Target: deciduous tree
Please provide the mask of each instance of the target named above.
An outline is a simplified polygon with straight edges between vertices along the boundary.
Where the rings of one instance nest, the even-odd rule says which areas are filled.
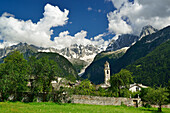
[[[156,89],[152,89],[150,88],[148,92],[144,97],[145,101],[149,102],[151,104],[159,105],[158,111],[161,112],[162,112],[162,105],[167,103],[169,94],[165,88],[162,88],[160,87]]]
[[[118,93],[119,96],[121,96],[120,92],[121,88],[128,88],[130,83],[133,82],[132,73],[129,71],[125,69],[123,69],[118,73],[117,73],[112,76],[110,81],[111,85],[111,90],[112,90]]]
[[[29,68],[26,60],[24,59],[23,54],[17,51],[14,51],[4,59],[4,61],[0,66],[0,88],[2,99],[2,100],[6,98],[7,99],[10,95],[14,95],[14,100],[18,100],[19,98],[19,93],[26,91],[27,87],[28,79],[28,68]]]
[[[31,91],[34,92],[38,93],[41,92],[44,94],[43,97],[43,101],[46,101],[46,97],[51,90],[52,92],[52,86],[51,82],[54,80],[56,80],[56,77],[59,76],[60,70],[56,62],[52,60],[51,61],[48,57],[44,57],[39,59],[32,58],[30,59],[31,71],[32,73],[30,74],[34,77],[31,77],[34,79],[31,84],[32,84],[32,86]]]

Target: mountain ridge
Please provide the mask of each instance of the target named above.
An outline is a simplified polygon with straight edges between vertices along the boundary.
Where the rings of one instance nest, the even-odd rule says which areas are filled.
[[[156,32],[151,34],[144,37],[140,40],[138,41],[127,50],[126,53],[119,58],[113,61],[109,62],[111,67],[111,74],[116,73],[120,71],[120,69],[124,68],[128,65],[134,62],[138,59],[145,56],[156,48],[156,47],[165,42],[169,39],[170,39],[170,26],[168,26]],[[87,72],[86,70],[85,75],[83,75],[83,78],[87,78],[91,80],[93,83],[98,84],[103,83],[103,81],[104,75],[103,70],[105,68],[101,68],[100,70],[93,71],[93,73],[88,73],[89,69],[90,70],[94,70],[92,69],[87,68],[88,70]],[[103,66],[105,61],[109,59],[103,59],[103,64],[98,64],[102,67]],[[96,61],[95,61],[91,63],[96,63]],[[100,75],[97,73],[103,73],[103,74],[100,74]],[[100,76],[96,77],[97,74]],[[93,77],[94,75],[95,77]]]

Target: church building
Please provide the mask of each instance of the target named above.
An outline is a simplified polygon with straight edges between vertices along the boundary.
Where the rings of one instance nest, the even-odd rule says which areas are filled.
[[[102,88],[106,88],[110,87],[110,69],[109,62],[107,60],[104,65],[104,75],[105,79],[104,80],[104,84],[101,84],[101,86]]]

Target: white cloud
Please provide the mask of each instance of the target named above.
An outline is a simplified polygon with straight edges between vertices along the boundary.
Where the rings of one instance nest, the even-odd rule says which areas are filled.
[[[107,44],[108,46],[108,41],[104,41],[104,39],[102,37],[106,34],[100,34],[97,36],[93,38],[89,39],[86,38],[87,34],[87,31],[81,30],[81,31],[77,33],[73,36],[70,35],[68,31],[61,32],[58,37],[55,37],[54,39],[54,43],[55,41],[56,45],[55,47],[59,49],[61,49],[65,47],[69,47],[71,45],[76,44],[81,45],[85,45],[85,46],[89,44],[92,45],[99,46],[103,48],[106,48]]]
[[[92,10],[92,7],[88,7],[87,10],[90,11]]]
[[[9,13],[6,12],[2,14],[2,17],[9,17],[7,16],[11,17],[15,17],[15,16]]]
[[[102,34],[100,34],[96,36],[92,39],[94,45],[96,45],[100,47],[101,49],[102,47],[104,51],[107,47],[109,43],[109,41],[106,41],[102,38],[107,35],[109,34],[104,33]]]
[[[108,28],[110,32],[113,32],[117,34],[123,34],[130,33],[139,34],[143,26],[147,25],[151,25],[156,28],[159,29],[160,29],[169,25],[170,25],[170,12],[169,8],[170,4],[170,0],[134,0],[134,3],[130,2],[127,1],[129,0],[110,0],[114,5],[114,6],[118,9],[112,12],[111,12],[107,15],[109,23],[109,28]]]
[[[68,47],[73,44],[84,45],[90,44],[98,46],[105,48],[107,46],[108,42],[109,41],[104,41],[103,36],[105,36],[105,34],[100,34],[97,36],[93,38],[91,38],[91,40],[86,38],[87,36],[87,31],[82,30],[74,35],[75,36],[71,36],[68,31],[61,32],[58,37],[54,37],[54,41],[50,40],[53,33],[52,27],[62,26],[66,24],[68,20],[68,15],[69,11],[67,10],[61,11],[57,6],[53,6],[49,4],[47,4],[44,9],[46,11],[42,14],[45,16],[36,23],[33,23],[31,20],[25,21],[14,18],[14,15],[8,13],[4,13],[0,18],[0,40],[4,40],[4,42],[0,44],[0,48],[6,47],[9,46],[16,44],[20,42],[31,44],[42,47],[53,47],[59,49],[66,47]],[[72,23],[71,21],[70,24]]]
[[[4,13],[0,18],[0,40],[4,40],[6,42],[2,44],[1,45],[2,48],[3,44],[4,44],[5,47],[5,43],[9,43],[11,44],[13,43],[24,42],[35,45],[45,47],[55,46],[55,44],[54,42],[50,40],[52,33],[53,35],[53,30],[50,29],[53,27],[62,26],[67,23],[68,17],[67,18],[69,11],[65,9],[63,13],[57,6],[53,6],[49,4],[47,4],[44,9],[46,11],[43,13],[44,17],[38,21],[40,22],[34,23],[30,20],[26,21],[15,19],[12,15],[8,13]],[[8,17],[9,16],[11,17]]]
[[[56,42],[56,46],[55,47],[59,49],[61,49],[65,47],[68,47],[74,44],[76,44],[81,45],[79,44],[83,45],[92,44],[90,40],[85,38],[87,36],[87,32],[83,30],[81,30],[81,31],[77,33],[73,36],[69,35],[69,32],[67,31],[61,32],[58,37],[55,37],[54,40],[55,44]]]

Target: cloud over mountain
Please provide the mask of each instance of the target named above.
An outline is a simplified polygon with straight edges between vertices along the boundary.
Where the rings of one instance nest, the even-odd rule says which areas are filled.
[[[1,48],[22,42],[27,42],[25,43],[31,44],[42,47],[53,47],[59,49],[61,49],[67,47],[74,44],[83,45],[88,45],[86,44],[105,46],[109,43],[108,42],[103,40],[102,36],[105,34],[101,34],[91,39],[91,40],[86,38],[87,34],[87,31],[82,30],[74,35],[75,36],[71,36],[68,31],[66,31],[59,33],[59,36],[54,38],[54,41],[50,40],[53,33],[52,27],[56,27],[65,25],[68,21],[68,15],[69,11],[65,9],[63,12],[57,7],[59,6],[53,6],[49,4],[47,4],[44,8],[44,12],[43,15],[45,16],[36,23],[34,23],[30,20],[25,21],[23,20],[16,19],[15,16],[6,12],[0,17],[0,40],[3,40],[3,43],[0,44],[0,48]]]
[[[117,8],[117,9],[107,15],[109,23],[109,28],[108,28],[110,32],[113,32],[117,34],[123,34],[130,33],[139,34],[143,26],[147,25],[151,25],[158,29],[160,29],[168,25],[170,25],[170,7],[169,9],[170,4],[170,0],[134,0],[134,2],[130,2],[127,0],[107,0],[112,2],[115,8]]]
[[[59,49],[61,49],[65,47],[68,47],[74,44],[81,45],[85,45],[85,46],[89,44],[92,45],[97,45],[102,47],[103,48],[107,48],[104,46],[107,46],[108,42],[109,41],[104,41],[104,39],[102,38],[104,35],[105,34],[100,34],[97,36],[93,38],[89,39],[86,38],[87,34],[87,31],[81,30],[81,31],[77,33],[73,36],[72,37],[68,31],[61,32],[58,37],[55,37],[54,39],[54,43],[55,41],[56,45],[55,47]]]
[[[2,48],[4,44],[5,45],[8,45],[14,43],[22,42],[26,42],[30,44],[33,44],[39,46],[47,47],[51,46],[55,46],[55,44],[54,42],[50,40],[52,33],[53,35],[53,30],[50,29],[53,27],[62,26],[66,24],[68,19],[68,15],[69,11],[65,9],[63,13],[57,6],[53,6],[49,4],[47,4],[44,9],[44,14],[43,12],[44,17],[38,22],[37,23],[33,23],[31,20],[25,21],[14,18],[13,14],[5,13],[0,17],[0,40],[2,40],[5,42],[0,45]]]

